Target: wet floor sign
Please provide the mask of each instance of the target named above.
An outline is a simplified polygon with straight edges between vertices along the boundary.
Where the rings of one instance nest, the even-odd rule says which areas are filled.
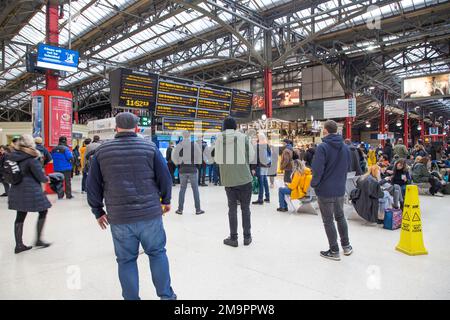
[[[421,217],[419,202],[418,187],[414,185],[408,185],[406,188],[406,193],[403,212],[400,240],[396,248],[399,251],[409,255],[419,255],[428,254],[427,250],[425,249],[423,241]]]

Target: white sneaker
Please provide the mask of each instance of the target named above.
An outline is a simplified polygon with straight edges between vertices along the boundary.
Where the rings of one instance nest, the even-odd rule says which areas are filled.
[[[444,194],[440,193],[442,192],[438,192],[433,195],[439,197],[444,197]]]

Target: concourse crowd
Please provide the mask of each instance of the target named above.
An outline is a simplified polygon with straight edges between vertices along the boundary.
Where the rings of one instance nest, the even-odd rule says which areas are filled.
[[[351,203],[360,216],[373,223],[383,223],[385,211],[390,208],[401,209],[404,202],[406,186],[411,183],[424,185],[432,196],[441,196],[449,191],[448,179],[450,168],[449,156],[450,148],[437,148],[432,144],[423,145],[421,141],[409,149],[400,138],[393,146],[389,140],[383,146],[373,147],[343,139],[338,133],[338,124],[330,119],[324,123],[322,143],[294,146],[293,140],[285,139],[281,148],[272,144],[262,131],[250,136],[238,130],[236,121],[231,117],[224,118],[222,130],[212,140],[210,146],[187,131],[162,154],[155,144],[137,135],[138,117],[125,111],[116,116],[116,134],[114,139],[103,141],[97,136],[85,140],[82,146],[70,150],[66,137],[60,137],[59,144],[50,153],[42,144],[42,138],[23,135],[8,146],[0,146],[0,179],[5,189],[3,196],[8,196],[8,208],[17,212],[14,228],[16,254],[32,249],[22,241],[24,222],[28,212],[39,212],[35,246],[45,248],[51,244],[42,240],[43,229],[51,204],[41,184],[48,184],[58,195],[58,199],[73,199],[71,181],[73,175],[82,174],[81,191],[87,194],[87,201],[101,229],[110,226],[124,299],[139,299],[139,287],[137,261],[140,244],[149,257],[153,283],[160,299],[177,299],[172,287],[166,250],[166,237],[162,216],[171,210],[173,184],[180,184],[176,214],[183,215],[187,186],[192,187],[196,215],[204,215],[199,187],[208,186],[207,175],[211,184],[223,186],[228,208],[229,235],[222,241],[226,246],[239,247],[238,208],[242,212],[243,245],[248,246],[252,244],[251,219],[252,208],[270,203],[273,189],[278,196],[278,212],[288,212],[288,202],[315,198],[318,204],[329,246],[319,256],[336,261],[341,260],[340,247],[346,257],[353,253],[343,206],[347,202]],[[46,174],[43,167],[53,163],[54,173]],[[283,173],[282,182],[275,179],[280,169]],[[252,202],[252,194],[258,197]]]

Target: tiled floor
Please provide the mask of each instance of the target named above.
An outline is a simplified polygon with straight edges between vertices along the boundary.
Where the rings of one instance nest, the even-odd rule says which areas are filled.
[[[272,189],[272,203],[252,207],[252,227],[254,241],[250,247],[233,248],[224,246],[222,242],[228,231],[226,199],[223,187],[210,186],[201,188],[201,200],[205,215],[195,217],[191,190],[187,192],[185,214],[181,216],[174,214],[174,210],[164,217],[168,241],[167,246],[174,289],[180,299],[450,299],[450,195],[443,198],[421,197],[421,205],[425,244],[430,255],[410,257],[394,250],[401,231],[388,231],[375,226],[365,225],[359,220],[349,220],[350,238],[355,251],[353,255],[338,262],[326,260],[319,256],[319,251],[328,247],[320,216],[282,213],[277,212],[277,194]],[[50,210],[44,238],[54,244],[50,248],[25,252],[18,255],[13,254],[13,224],[15,213],[7,209],[7,198],[0,198],[0,299],[122,299],[110,232],[100,230],[86,203],[86,197],[79,192],[79,181],[75,178],[75,199],[57,201],[54,195],[49,197],[54,205]],[[147,256],[141,255],[139,260],[142,299],[157,299],[150,279]],[[30,245],[34,240],[37,215],[30,213],[26,223],[24,241]],[[174,187],[174,203],[176,208],[179,187]]]

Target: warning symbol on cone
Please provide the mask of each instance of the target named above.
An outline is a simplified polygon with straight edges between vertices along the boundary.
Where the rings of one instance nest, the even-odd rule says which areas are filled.
[[[413,185],[408,185],[406,189],[405,203],[404,207],[400,240],[396,248],[399,251],[409,255],[421,255],[428,254],[423,242],[422,226],[421,223],[418,190],[417,186]],[[413,217],[411,222],[411,216]]]

